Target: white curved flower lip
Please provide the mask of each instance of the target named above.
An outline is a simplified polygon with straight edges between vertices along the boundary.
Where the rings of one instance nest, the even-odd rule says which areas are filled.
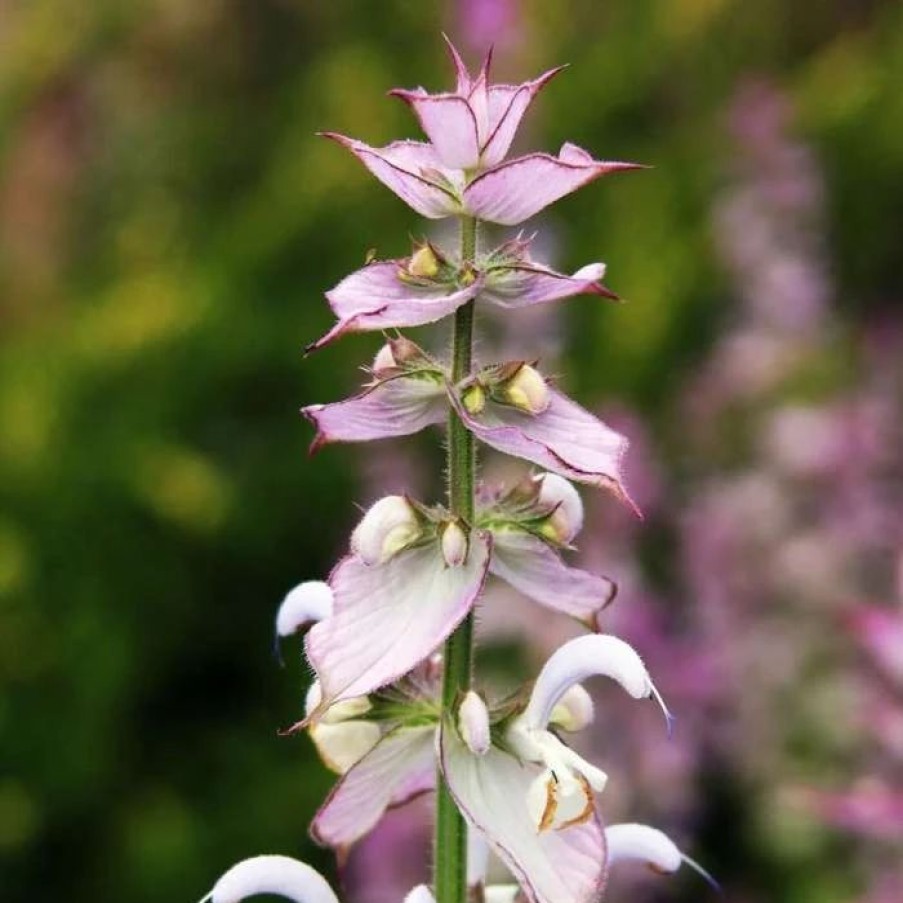
[[[277,637],[285,637],[298,632],[306,627],[331,615],[333,606],[333,596],[328,584],[322,581],[305,581],[295,587],[286,595],[277,612],[276,621]]]
[[[627,439],[551,386],[547,385],[549,402],[545,410],[533,415],[488,399],[481,413],[471,414],[461,402],[461,394],[467,382],[449,390],[449,398],[459,416],[471,432],[484,443],[503,453],[528,460],[550,471],[578,482],[609,488],[639,514],[624,485],[623,460],[629,444]]]
[[[280,643],[281,639],[302,631],[314,623],[332,614],[333,599],[331,588],[323,581],[305,581],[295,587],[286,595],[277,611],[275,622],[274,653],[280,667],[284,665]]]
[[[627,162],[595,160],[588,152],[570,143],[565,143],[557,156],[546,153],[533,153],[501,163],[481,173],[468,183],[461,195],[466,212],[479,219],[506,226],[517,225],[530,218],[554,202],[594,180],[612,173],[647,168],[642,165]]]
[[[371,147],[360,141],[337,133],[325,132],[321,136],[335,141],[355,155],[373,175],[417,212],[428,219],[439,219],[463,213],[454,180],[458,177],[457,171],[444,169],[440,159],[431,144],[406,140],[394,142],[382,148]]]
[[[609,635],[594,634],[576,638],[566,643],[550,656],[537,677],[527,706],[520,720],[527,731],[545,731],[554,707],[569,688],[592,676],[605,676],[614,680],[635,699],[654,698],[662,709],[670,733],[673,720],[638,653],[628,644],[619,638]]]
[[[531,783],[543,773],[541,766],[520,761],[511,753],[492,746],[484,756],[475,756],[466,747],[453,728],[444,723],[440,730],[440,766],[451,793],[470,825],[480,833],[522,886],[527,899],[533,903],[589,903],[598,899],[604,887],[607,873],[604,832],[594,810],[584,822],[555,831],[537,832],[528,812],[527,797]]]
[[[694,870],[716,890],[721,891],[718,882],[703,868],[695,861],[682,852],[671,839],[661,831],[648,825],[632,823],[611,825],[605,829],[608,863],[609,868],[622,861],[638,861],[644,863],[658,873],[669,874],[676,872],[684,863]]]
[[[326,708],[340,700],[367,694],[401,677],[429,655],[447,638],[472,607],[483,586],[489,565],[491,537],[473,530],[467,560],[458,567],[447,567],[436,542],[404,550],[383,564],[368,566],[353,556],[344,557],[328,579],[335,598],[333,615],[312,627],[305,639],[306,654],[322,686],[322,702],[308,720],[315,720]]]
[[[311,455],[329,442],[358,442],[411,435],[429,426],[445,422],[448,406],[446,391],[443,382],[401,374],[376,382],[357,395],[339,402],[305,406],[300,412],[313,423],[317,431],[310,448]]]
[[[436,725],[425,725],[414,727],[400,726],[389,732],[356,764],[336,784],[312,822],[311,835],[317,843],[343,851],[355,843],[376,825],[387,809],[403,804],[419,794],[434,789],[436,769],[435,742]]]
[[[400,275],[409,259],[400,259],[372,263],[346,277],[325,295],[339,322],[317,341],[308,346],[307,351],[317,350],[345,333],[417,326],[435,322],[449,315],[478,294],[483,288],[484,279],[478,274],[469,285],[461,286],[436,282],[405,280]]]
[[[489,571],[532,600],[553,610],[566,614],[596,630],[596,615],[612,602],[617,592],[617,585],[607,577],[595,575],[567,565],[556,551],[541,539],[525,531],[516,529],[493,530],[493,551]]]
[[[222,875],[208,894],[200,902],[209,900],[213,903],[238,903],[246,898],[260,894],[272,894],[286,897],[296,903],[339,903],[336,896],[324,878],[310,866],[293,858],[281,855],[260,855],[239,862]]]

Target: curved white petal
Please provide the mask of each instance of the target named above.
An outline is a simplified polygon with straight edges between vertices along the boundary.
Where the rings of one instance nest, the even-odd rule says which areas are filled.
[[[608,861],[609,867],[622,860],[637,860],[647,863],[659,871],[669,873],[677,871],[682,863],[682,854],[675,844],[661,831],[650,826],[632,823],[612,825],[606,829],[605,833],[608,846]]]
[[[637,652],[627,643],[612,635],[592,635],[579,637],[564,644],[547,660],[536,681],[523,717],[526,728],[540,730],[547,726],[554,707],[569,688],[591,676],[606,676],[617,681],[635,700],[652,696],[660,700],[646,668]],[[670,716],[662,701],[662,707],[670,723]]]
[[[248,897],[260,894],[273,894],[286,897],[298,903],[339,903],[336,896],[324,878],[307,864],[283,855],[261,855],[241,861],[228,870],[216,883],[208,896],[212,903],[238,903]]]
[[[397,728],[386,735],[337,783],[315,817],[311,827],[311,834],[317,842],[338,849],[347,848],[366,834],[376,825],[387,809],[435,786],[436,761],[434,736],[435,725],[412,728]]]
[[[328,584],[321,581],[306,581],[293,588],[285,597],[278,610],[276,618],[276,629],[278,637],[285,637],[295,633],[312,623],[320,621],[332,614],[333,594]]]
[[[483,756],[473,756],[453,729],[442,727],[440,744],[440,763],[450,791],[471,826],[477,829],[521,885],[527,899],[533,903],[589,903],[598,899],[604,886],[606,873],[605,837],[594,810],[583,823],[538,833],[528,810],[528,796],[532,782],[543,772],[541,766],[522,762],[512,754],[493,747]]]

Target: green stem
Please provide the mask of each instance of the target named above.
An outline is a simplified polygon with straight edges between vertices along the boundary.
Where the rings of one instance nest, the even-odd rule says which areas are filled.
[[[438,784],[434,850],[434,891],[438,903],[465,903],[467,895],[466,874],[467,868],[466,825],[440,774]],[[474,515],[475,453],[473,437],[454,412],[449,411],[447,449],[448,500],[450,511],[472,525]],[[473,616],[471,612],[446,642],[444,653],[444,675],[442,691],[442,715],[447,718],[456,700],[470,687],[473,653]],[[452,380],[456,383],[469,374],[472,366],[474,302],[470,301],[455,313],[452,352]],[[476,251],[477,220],[463,216],[460,222],[460,240],[462,265],[472,262]]]

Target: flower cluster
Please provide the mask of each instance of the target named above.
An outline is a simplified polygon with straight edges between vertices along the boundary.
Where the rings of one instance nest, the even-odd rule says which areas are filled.
[[[531,360],[472,363],[472,317],[475,302],[511,311],[583,294],[616,297],[602,282],[605,264],[594,262],[567,276],[533,260],[523,233],[486,252],[476,247],[477,221],[515,226],[575,189],[611,172],[639,168],[634,164],[600,161],[569,143],[555,157],[541,152],[506,160],[521,117],[558,69],[518,86],[489,84],[490,56],[474,78],[449,43],[457,78],[454,92],[431,95],[422,89],[391,91],[412,108],[429,142],[401,141],[380,149],[330,133],[401,199],[426,218],[459,217],[462,241],[457,253],[423,240],[404,258],[369,263],[326,294],[338,322],[312,349],[351,331],[395,330],[376,355],[361,393],[345,401],[307,406],[303,412],[316,427],[313,450],[331,442],[361,442],[410,434],[448,423],[449,491],[447,504],[428,504],[405,494],[383,496],[365,512],[327,582],[305,582],[287,595],[276,620],[280,638],[305,630],[305,653],[316,674],[298,730],[306,729],[325,763],[341,777],[313,821],[312,836],[341,854],[373,828],[388,809],[430,790],[443,794],[464,817],[438,818],[436,896],[440,903],[460,903],[467,885],[498,901],[523,897],[533,903],[587,903],[601,894],[613,863],[636,858],[668,873],[688,861],[662,833],[643,825],[604,826],[596,800],[608,777],[561,739],[593,721],[593,704],[581,682],[599,674],[613,680],[635,699],[657,699],[670,729],[671,717],[638,653],[624,641],[600,631],[600,615],[617,590],[611,579],[572,567],[566,559],[583,524],[583,503],[572,482],[604,487],[634,509],[622,477],[626,439],[559,391]],[[470,686],[472,614],[488,579],[499,579],[547,609],[577,620],[588,632],[553,652],[530,689],[498,700]],[[224,875],[211,892],[212,903],[229,903],[258,892],[279,893],[305,903],[330,903],[336,899],[319,874],[287,857],[264,856],[242,862]],[[537,467],[510,486],[478,486],[474,478],[475,441]],[[455,341],[450,362],[435,357],[396,330],[430,323],[455,316]],[[485,864],[491,850],[517,883],[485,888]],[[420,886],[407,899],[424,903],[434,896]],[[462,857],[466,824],[468,856]]]

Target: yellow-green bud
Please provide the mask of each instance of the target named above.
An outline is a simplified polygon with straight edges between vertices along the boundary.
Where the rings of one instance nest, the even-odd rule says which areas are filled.
[[[419,277],[432,278],[436,276],[439,272],[441,262],[430,244],[426,243],[417,249],[408,262],[407,271],[411,276]]]
[[[404,496],[388,496],[379,500],[369,509],[353,532],[351,538],[351,549],[366,565],[383,564],[400,551],[418,539],[422,532],[420,520],[417,513]]]
[[[546,382],[540,373],[530,365],[524,364],[517,371],[502,387],[501,393],[505,402],[521,410],[531,414],[539,414],[546,410],[550,402],[550,395]]]
[[[472,384],[466,388],[462,394],[462,403],[466,410],[472,415],[479,415],[485,409],[486,401],[486,394],[482,387],[478,384]]]

